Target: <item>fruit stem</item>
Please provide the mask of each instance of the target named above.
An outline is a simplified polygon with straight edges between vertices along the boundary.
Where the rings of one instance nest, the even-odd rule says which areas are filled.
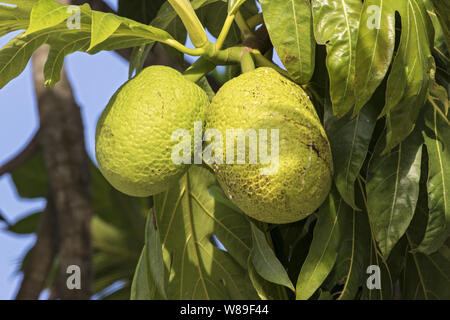
[[[268,59],[263,55],[262,55],[260,51],[256,49],[253,49],[252,52],[254,58],[257,66],[268,67],[275,69],[277,72],[290,79],[290,75],[284,70]]]
[[[203,26],[195,12],[189,0],[168,0],[171,5],[177,13],[181,19],[189,34],[189,36],[192,42],[197,48],[201,48],[205,46],[209,43],[205,30]]]
[[[248,38],[254,35],[254,33],[245,20],[240,11],[239,10],[236,14],[235,21],[239,28],[242,33],[242,37],[244,41]]]
[[[247,18],[246,24],[250,27],[248,28],[253,29],[257,26],[264,23],[263,17],[262,13],[259,13],[253,16],[248,19]]]
[[[221,31],[219,35],[215,44],[217,50],[219,50],[221,49],[233,23],[235,16],[233,13],[232,15],[228,15],[225,21]]]
[[[203,58],[200,58],[185,71],[183,75],[186,79],[193,82],[197,82],[199,80],[208,73],[212,71],[216,66],[215,64],[208,60],[202,57]]]
[[[242,73],[244,73],[252,71],[255,69],[255,66],[250,50],[245,50],[247,51],[243,52],[241,60],[241,67]]]
[[[162,42],[168,45],[185,54],[187,54],[193,56],[200,56],[204,54],[205,53],[205,49],[203,48],[199,48],[191,49],[185,46],[179,42],[173,39],[169,39]]]

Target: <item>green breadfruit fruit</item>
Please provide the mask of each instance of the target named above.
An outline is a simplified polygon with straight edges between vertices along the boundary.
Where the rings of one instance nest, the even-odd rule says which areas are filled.
[[[171,157],[172,149],[178,142],[171,139],[172,133],[179,129],[186,129],[193,137],[194,121],[204,121],[204,114],[209,102],[207,95],[201,88],[194,83],[187,80],[177,71],[171,68],[162,66],[152,66],[143,70],[134,78],[125,83],[113,96],[98,121],[96,133],[96,156],[100,170],[107,180],[118,190],[129,195],[144,197],[164,191],[172,181],[177,180],[188,168],[188,164],[175,164]]]
[[[270,133],[272,129],[278,129],[279,153],[278,170],[273,174],[261,174],[261,168],[267,168],[269,164],[262,164],[260,160],[255,164],[250,163],[249,150],[255,150],[249,139],[245,139],[245,164],[227,164],[225,145],[222,154],[223,164],[213,164],[217,179],[229,198],[233,202],[248,215],[260,221],[279,224],[297,221],[306,217],[317,209],[327,197],[331,186],[333,169],[331,152],[328,139],[312,104],[307,95],[301,87],[283,77],[272,68],[259,68],[251,72],[245,73],[227,82],[216,95],[206,113],[206,129],[216,129],[225,137],[228,129],[241,129],[246,133],[252,130],[267,129],[267,153],[270,153],[272,142]],[[237,140],[235,136],[233,139],[236,161],[238,152]],[[263,140],[261,134],[258,138],[258,158]],[[210,146],[215,144],[212,137]]]

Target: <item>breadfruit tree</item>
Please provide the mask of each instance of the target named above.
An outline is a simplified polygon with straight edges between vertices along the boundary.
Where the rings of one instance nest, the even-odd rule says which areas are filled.
[[[32,58],[41,127],[32,142],[14,159],[0,167],[0,175],[10,173],[21,198],[46,197],[46,209],[5,227],[15,233],[36,233],[37,241],[20,264],[24,276],[17,298],[34,299],[47,287],[51,298],[76,299],[95,297],[110,299],[450,299],[450,124],[448,111],[450,28],[450,3],[439,0],[156,0],[119,0],[117,13],[103,1],[1,0],[0,5],[0,36],[23,29],[0,50],[0,89],[20,74]],[[111,98],[97,123],[95,159],[90,159],[85,150],[82,119],[63,67],[64,57],[74,52],[96,53],[113,50],[129,61],[129,79]],[[69,290],[66,285],[68,266],[80,267],[82,290]],[[192,65],[185,61],[185,55],[198,58]]]

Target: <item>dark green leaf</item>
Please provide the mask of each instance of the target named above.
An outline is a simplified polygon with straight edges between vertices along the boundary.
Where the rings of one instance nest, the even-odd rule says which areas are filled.
[[[156,16],[161,6],[165,1],[163,0],[118,0],[118,14],[121,16],[126,17],[145,24],[149,24]]]
[[[263,11],[264,20],[273,44],[283,64],[294,80],[302,84],[309,82],[314,72],[315,54],[315,43],[313,33],[311,8],[308,0],[301,0],[297,1],[291,0],[260,0]]]
[[[422,241],[419,245],[418,250],[426,254],[430,254],[436,251],[445,241],[448,238],[450,226],[450,169],[450,136],[450,128],[432,106],[429,103],[425,112],[425,127],[423,134],[428,154],[428,179],[427,183],[428,199],[428,208],[429,208],[427,225],[424,237]]]
[[[403,235],[408,227],[413,216],[415,210],[419,192],[419,184],[421,164],[422,144],[423,142],[417,131],[392,151],[384,155],[380,155],[385,146],[385,139],[383,136],[377,143],[369,167],[366,189],[369,215],[372,224],[373,232],[383,255],[387,257],[394,246]]]
[[[314,32],[317,43],[327,47],[327,58],[326,62],[330,79],[330,93],[334,114],[338,117],[345,115],[354,105],[355,101],[354,90],[355,64],[355,53],[359,22],[362,5],[361,0],[312,0],[312,7],[314,26]]]
[[[251,222],[252,237],[253,239],[253,246],[250,254],[252,263],[257,273],[266,280],[276,284],[282,285],[287,287],[293,291],[296,291],[284,267],[278,259],[273,251],[270,247],[263,232]]]
[[[41,212],[37,212],[29,215],[17,221],[13,224],[9,225],[7,230],[18,234],[31,234],[36,232],[37,230],[41,214]]]
[[[11,176],[16,188],[19,195],[24,198],[32,198],[45,197],[47,196],[48,180],[42,152],[38,152],[19,167],[11,172]]]
[[[346,211],[351,212],[351,208],[346,205],[334,188],[330,193],[327,200],[320,208],[318,214],[318,220],[314,228],[314,234],[307,258],[302,267],[297,281],[296,292],[296,298],[300,300],[304,300],[308,299],[312,296],[325,280],[331,271],[336,261],[338,253],[338,248],[341,236],[341,223]]]
[[[436,0],[431,0],[432,3],[435,9],[435,11],[440,22],[444,35],[447,46],[448,51],[450,51],[450,4],[448,1]]]
[[[146,245],[148,249],[149,262],[149,266],[151,277],[160,294],[166,298],[165,270],[164,265],[162,249],[159,232],[157,228],[155,215],[153,212],[147,216],[147,229],[146,233],[147,237],[146,241]]]
[[[329,138],[332,151],[334,168],[335,173],[334,178],[336,186],[340,194],[347,204],[356,209],[355,198],[355,182],[359,174],[367,155],[369,146],[376,123],[377,111],[377,106],[376,102],[370,102],[353,120],[349,116],[339,119],[332,115],[330,108],[326,109],[325,127]]]

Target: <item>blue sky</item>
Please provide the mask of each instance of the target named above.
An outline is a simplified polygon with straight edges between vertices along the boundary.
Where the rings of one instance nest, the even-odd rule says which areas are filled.
[[[75,97],[81,108],[85,131],[86,145],[90,156],[94,159],[94,147],[95,127],[99,116],[111,96],[128,78],[128,65],[124,60],[114,53],[108,52],[102,52],[93,56],[83,53],[76,53],[67,57],[65,61],[66,70],[74,90]],[[31,67],[29,63],[23,73],[0,90],[0,165],[4,163],[18,153],[28,142],[32,138],[39,125]],[[34,244],[35,236],[18,236],[3,230],[4,224],[0,223],[0,299],[12,299],[16,293],[22,277],[16,270],[23,254]],[[0,212],[11,224],[29,214],[43,209],[45,205],[45,199],[26,200],[19,197],[9,175],[0,176]],[[9,41],[16,33],[0,38],[0,48]],[[106,0],[113,8],[117,9],[117,0]],[[189,40],[187,45],[193,47]],[[192,57],[186,57],[192,62]]]

